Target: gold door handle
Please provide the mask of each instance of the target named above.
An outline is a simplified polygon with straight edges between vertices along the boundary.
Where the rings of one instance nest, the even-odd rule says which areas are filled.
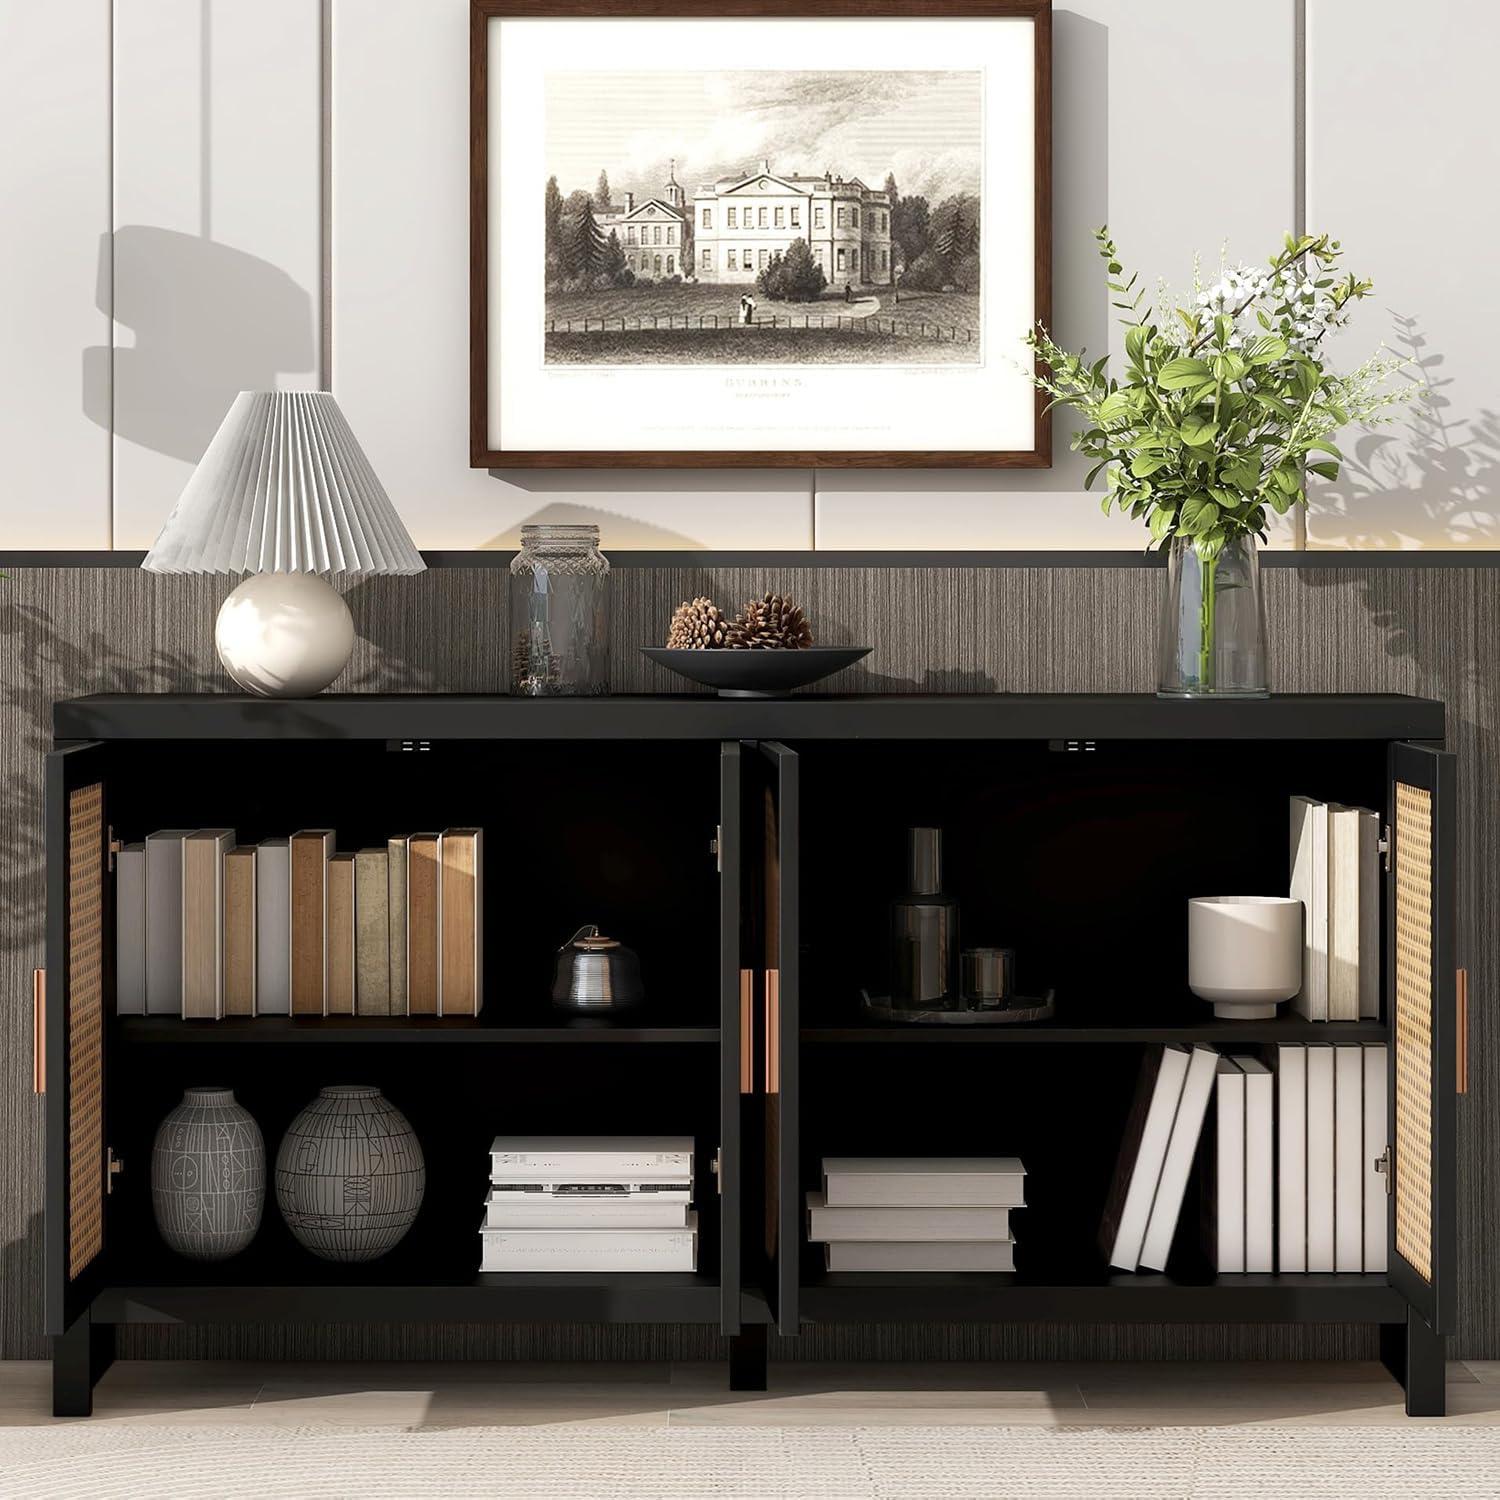
[[[765,1071],[767,1095],[778,1095],[780,1090],[780,1024],[779,1001],[779,970],[771,969],[766,971],[765,979],[766,991],[766,1056]]]
[[[1459,968],[1456,972],[1456,1093],[1462,1095],[1467,1094],[1469,1081],[1469,1049],[1468,1026],[1469,1011],[1468,994],[1468,976],[1466,968]]]
[[[46,1046],[45,1042],[46,1026],[46,971],[37,967],[33,972],[33,1094],[41,1095],[46,1093]]]
[[[742,1095],[753,1093],[754,1077],[753,998],[754,983],[752,970],[743,968],[740,972],[740,1021],[739,1090]]]

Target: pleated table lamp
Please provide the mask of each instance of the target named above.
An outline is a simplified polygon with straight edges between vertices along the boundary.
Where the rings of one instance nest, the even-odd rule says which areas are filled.
[[[319,693],[343,671],[353,647],[354,631],[349,608],[327,578],[349,583],[369,576],[418,574],[426,566],[335,401],[327,392],[240,392],[141,566],[152,572],[250,574],[226,599],[217,618],[215,637],[220,660],[240,687],[262,696],[297,697]]]

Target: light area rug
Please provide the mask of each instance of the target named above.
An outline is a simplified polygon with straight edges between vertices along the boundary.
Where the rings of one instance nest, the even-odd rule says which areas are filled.
[[[760,1427],[577,1429],[564,1433],[493,1427],[433,1430],[333,1427],[116,1427],[80,1424],[0,1431],[0,1494],[35,1500],[200,1500],[235,1500],[239,1497],[497,1497],[502,1500],[899,1500],[988,1500],[1080,1497],[1084,1500],[1158,1500],[1337,1496],[1341,1500],[1415,1500],[1500,1495],[1500,1428],[1298,1428]]]

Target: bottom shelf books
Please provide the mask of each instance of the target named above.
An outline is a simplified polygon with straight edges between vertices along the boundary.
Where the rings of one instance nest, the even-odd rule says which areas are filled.
[[[808,1240],[823,1243],[828,1271],[1014,1271],[1014,1242],[1010,1219],[1011,1210],[1024,1206],[1024,1167],[1016,1158],[824,1158],[822,1191],[807,1193]]]
[[[1387,1141],[1387,1052],[1382,1044],[1286,1044],[1266,1049],[1263,1057],[1221,1055],[1214,1048],[1168,1046],[1148,1054],[1137,1088],[1100,1234],[1100,1246],[1111,1266],[1166,1270],[1195,1157],[1201,1161],[1200,1200],[1204,1250],[1219,1273],[1380,1272],[1387,1269],[1387,1203],[1384,1179],[1375,1166]]]
[[[491,1184],[481,1230],[481,1272],[691,1272],[697,1269],[698,1219],[692,1208],[694,1142],[689,1138],[496,1138],[491,1147]]]

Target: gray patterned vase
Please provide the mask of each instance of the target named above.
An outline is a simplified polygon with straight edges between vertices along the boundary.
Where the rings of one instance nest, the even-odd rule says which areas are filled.
[[[425,1165],[421,1147],[407,1119],[374,1086],[329,1086],[292,1121],[278,1152],[275,1175],[278,1205],[295,1238],[314,1254],[332,1261],[369,1261],[384,1255],[397,1245],[415,1220],[425,1190]]]
[[[157,1227],[168,1247],[186,1257],[210,1261],[231,1257],[247,1247],[259,1227],[265,1195],[266,1157],[262,1133],[249,1113],[236,1102],[231,1089],[186,1088],[182,1102],[164,1118],[155,1136],[151,1169],[152,1203]]]

